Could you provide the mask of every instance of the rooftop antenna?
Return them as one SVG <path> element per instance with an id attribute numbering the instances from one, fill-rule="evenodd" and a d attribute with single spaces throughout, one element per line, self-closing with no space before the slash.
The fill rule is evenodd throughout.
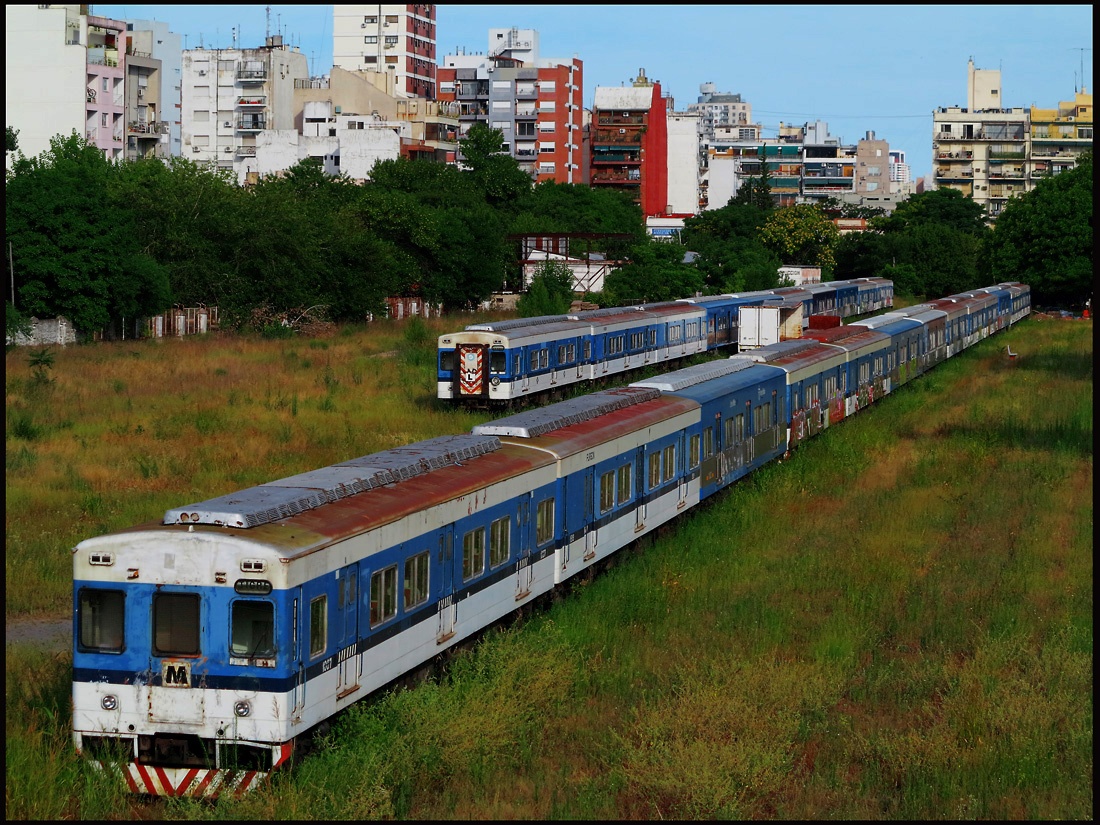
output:
<path id="1" fill-rule="evenodd" d="M 270 18 L 271 6 L 265 6 L 266 17 L 265 30 L 265 44 L 270 36 Z"/>
<path id="2" fill-rule="evenodd" d="M 1083 70 L 1083 55 L 1084 51 L 1092 51 L 1092 48 L 1080 47 L 1071 47 L 1070 50 L 1077 50 L 1080 52 L 1081 70 L 1080 79 L 1081 77 L 1081 87 L 1082 93 L 1085 88 Z M 1077 83 L 1075 77 L 1075 94 L 1077 91 Z"/>

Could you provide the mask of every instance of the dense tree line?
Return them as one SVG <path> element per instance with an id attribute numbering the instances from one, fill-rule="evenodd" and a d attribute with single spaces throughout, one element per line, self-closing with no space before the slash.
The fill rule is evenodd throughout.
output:
<path id="1" fill-rule="evenodd" d="M 536 233 L 605 233 L 615 235 L 599 251 L 626 264 L 607 277 L 603 294 L 588 297 L 602 305 L 671 299 L 698 293 L 732 292 L 776 287 L 778 266 L 787 263 L 820 265 L 825 279 L 880 275 L 894 279 L 903 294 L 937 296 L 1003 280 L 1031 282 L 1037 302 L 1082 303 L 1091 286 L 1091 158 L 1009 203 L 994 230 L 987 227 L 981 206 L 951 190 L 940 190 L 911 197 L 890 214 L 871 218 L 871 231 L 839 237 L 831 219 L 846 210 L 835 203 L 774 208 L 766 175 L 748 181 L 728 204 L 687 220 L 680 245 L 649 240 L 638 206 L 623 194 L 577 184 L 534 184 L 503 148 L 501 132 L 478 125 L 462 140 L 464 167 L 400 159 L 377 163 L 366 185 L 327 175 L 312 160 L 243 188 L 230 175 L 180 158 L 111 162 L 76 134 L 56 137 L 43 155 L 27 159 L 17 152 L 17 135 L 9 129 L 6 216 L 9 267 L 8 329 L 22 317 L 64 315 L 81 331 L 118 329 L 124 319 L 156 314 L 174 305 L 218 305 L 223 320 L 242 325 L 261 307 L 275 312 L 320 306 L 333 321 L 356 321 L 382 311 L 384 297 L 417 295 L 450 309 L 474 306 L 500 288 L 522 288 L 516 235 Z M 562 272 L 549 272 L 526 310 L 559 304 Z"/>

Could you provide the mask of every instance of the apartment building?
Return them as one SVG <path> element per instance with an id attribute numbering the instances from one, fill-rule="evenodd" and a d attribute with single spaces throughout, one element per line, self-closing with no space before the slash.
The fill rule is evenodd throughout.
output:
<path id="1" fill-rule="evenodd" d="M 700 83 L 700 94 L 695 103 L 688 104 L 686 112 L 698 114 L 700 121 L 700 133 L 705 144 L 713 141 L 718 131 L 741 127 L 748 127 L 752 125 L 752 116 L 751 105 L 743 100 L 741 94 L 725 93 L 718 93 L 713 82 Z"/>
<path id="2" fill-rule="evenodd" d="M 295 81 L 308 79 L 307 61 L 304 54 L 283 44 L 281 35 L 267 36 L 264 47 L 239 49 L 192 49 L 183 51 L 181 137 L 184 157 L 234 172 L 240 183 L 259 172 L 256 160 L 257 134 L 267 129 L 286 130 L 295 128 Z"/>
<path id="3" fill-rule="evenodd" d="M 799 126 L 780 123 L 777 138 L 716 139 L 708 149 L 707 185 L 705 189 L 706 209 L 722 208 L 736 195 L 747 178 L 759 178 L 767 168 L 772 199 L 777 206 L 820 202 L 830 198 L 847 203 L 893 209 L 897 200 L 890 188 L 890 149 L 887 141 L 876 138 L 874 132 L 867 132 L 864 138 L 851 145 L 830 134 L 827 122 L 817 121 Z"/>
<path id="4" fill-rule="evenodd" d="M 167 142 L 156 147 L 155 154 L 160 155 L 162 151 L 167 155 L 178 156 L 181 150 L 181 75 L 182 54 L 181 35 L 170 31 L 168 23 L 154 20 L 132 19 L 126 18 L 128 53 L 136 58 L 151 59 L 159 64 L 155 73 L 149 72 L 146 84 L 147 88 L 144 97 L 146 104 L 155 97 L 159 105 L 155 110 L 147 110 L 144 122 L 161 124 L 156 132 L 159 138 L 163 136 L 162 129 L 167 129 Z M 134 112 L 138 116 L 131 119 L 141 122 L 140 112 Z M 130 156 L 129 133 L 126 156 Z M 140 60 L 134 59 L 135 63 L 145 64 Z M 128 67 L 132 59 L 128 56 Z"/>
<path id="5" fill-rule="evenodd" d="M 333 5 L 333 22 L 334 66 L 353 72 L 381 72 L 391 76 L 394 96 L 435 99 L 437 95 L 436 64 L 436 8 L 434 4 L 378 5 Z"/>
<path id="6" fill-rule="evenodd" d="M 642 68 L 630 87 L 596 87 L 590 131 L 590 186 L 624 191 L 640 206 L 645 219 L 665 214 L 669 206 L 668 157 L 668 105 L 662 97 L 659 81 L 650 81 Z"/>
<path id="7" fill-rule="evenodd" d="M 1001 70 L 978 70 L 972 60 L 968 62 L 967 107 L 941 107 L 933 113 L 934 180 L 937 188 L 955 188 L 985 208 L 990 221 L 996 220 L 1010 198 L 1029 192 L 1044 177 L 1073 168 L 1083 152 L 1091 150 L 1093 142 L 1092 96 L 1083 89 L 1070 101 L 1061 101 L 1056 108 L 1002 106 Z"/>
<path id="8" fill-rule="evenodd" d="M 477 122 L 501 131 L 506 148 L 535 182 L 582 183 L 583 65 L 581 59 L 542 58 L 539 53 L 538 32 L 530 29 L 489 29 L 487 53 L 447 55 L 438 70 L 438 100 L 458 106 L 461 137 Z"/>

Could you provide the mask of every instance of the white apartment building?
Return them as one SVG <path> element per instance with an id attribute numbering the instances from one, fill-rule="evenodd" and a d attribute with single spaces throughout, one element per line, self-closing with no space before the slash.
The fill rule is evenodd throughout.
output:
<path id="1" fill-rule="evenodd" d="M 79 5 L 6 5 L 5 10 L 6 70 L 5 123 L 18 131 L 18 148 L 27 157 L 36 156 L 49 149 L 51 139 L 57 135 L 68 136 L 74 131 L 86 137 L 89 118 L 98 125 L 104 112 L 108 117 L 108 134 L 114 135 L 114 114 L 122 115 L 122 69 L 100 65 L 107 80 L 106 100 L 110 100 L 110 109 L 100 112 L 99 99 L 103 93 L 103 79 L 98 72 L 89 76 L 88 18 Z M 122 154 L 121 134 L 117 146 L 112 141 L 107 151 L 115 148 Z M 115 108 L 116 86 L 119 106 Z"/>
<path id="2" fill-rule="evenodd" d="M 294 96 L 295 80 L 308 81 L 307 58 L 296 47 L 292 50 L 283 44 L 281 35 L 268 36 L 264 47 L 248 49 L 194 49 L 184 51 L 182 63 L 181 139 L 183 156 L 198 162 L 233 171 L 240 183 L 259 172 L 256 159 L 257 135 L 264 130 L 291 130 L 295 128 L 296 109 Z"/>
<path id="3" fill-rule="evenodd" d="M 352 72 L 385 72 L 393 77 L 393 94 L 398 97 L 436 98 L 436 17 L 434 4 L 333 5 L 333 65 Z"/>
<path id="4" fill-rule="evenodd" d="M 710 82 L 700 84 L 700 95 L 695 103 L 688 105 L 687 112 L 699 114 L 701 133 L 705 142 L 713 140 L 717 130 L 752 125 L 751 105 L 743 101 L 740 94 L 724 93 L 717 93 L 715 84 Z"/>
<path id="5" fill-rule="evenodd" d="M 666 213 L 674 215 L 696 215 L 701 211 L 700 202 L 701 169 L 699 160 L 701 140 L 701 116 L 696 113 L 683 113 L 667 112 L 668 202 Z"/>

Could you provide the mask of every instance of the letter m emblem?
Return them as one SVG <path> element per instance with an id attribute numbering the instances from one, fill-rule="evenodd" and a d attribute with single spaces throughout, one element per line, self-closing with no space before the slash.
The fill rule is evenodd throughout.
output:
<path id="1" fill-rule="evenodd" d="M 190 664 L 185 662 L 169 662 L 167 661 L 162 663 L 162 685 L 165 687 L 190 687 Z"/>

